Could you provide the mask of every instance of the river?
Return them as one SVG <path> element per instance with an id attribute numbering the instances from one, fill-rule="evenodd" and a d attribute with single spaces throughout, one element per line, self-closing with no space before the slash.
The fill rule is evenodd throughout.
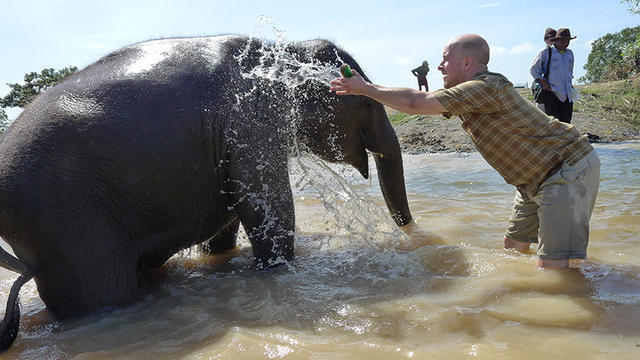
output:
<path id="1" fill-rule="evenodd" d="M 174 257 L 160 270 L 145 277 L 137 302 L 129 307 L 73 320 L 59 322 L 45 309 L 32 280 L 21 289 L 22 316 L 19 337 L 2 359 L 479 359 L 640 359 L 640 143 L 597 145 L 602 164 L 601 185 L 592 220 L 588 260 L 573 262 L 570 271 L 539 270 L 535 266 L 535 255 L 503 250 L 501 244 L 515 191 L 477 154 L 442 154 L 404 155 L 408 199 L 416 223 L 401 232 L 387 214 L 373 168 L 372 181 L 360 179 L 354 170 L 339 166 L 328 166 L 313 159 L 293 159 L 291 168 L 297 216 L 296 260 L 272 271 L 254 271 L 250 248 L 244 234 L 236 250 L 207 258 L 190 249 Z M 4 305 L 15 275 L 0 268 L 0 304 Z"/>

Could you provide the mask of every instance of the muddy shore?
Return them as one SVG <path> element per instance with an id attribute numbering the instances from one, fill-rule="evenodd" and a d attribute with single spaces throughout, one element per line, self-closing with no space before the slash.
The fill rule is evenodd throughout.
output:
<path id="1" fill-rule="evenodd" d="M 461 127 L 461 120 L 456 117 L 448 119 L 442 116 L 416 116 L 408 117 L 406 121 L 401 121 L 393 124 L 403 152 L 413 154 L 443 152 L 472 152 L 476 150 L 468 135 Z M 588 134 L 591 142 L 612 143 L 633 140 L 640 140 L 640 132 L 628 123 L 618 119 L 606 119 L 594 114 L 583 112 L 574 112 L 572 123 L 581 134 Z M 386 108 L 391 120 L 398 112 L 392 109 Z"/>

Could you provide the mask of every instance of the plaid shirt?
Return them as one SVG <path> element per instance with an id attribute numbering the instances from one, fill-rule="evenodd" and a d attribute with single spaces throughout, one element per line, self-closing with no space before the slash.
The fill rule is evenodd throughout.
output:
<path id="1" fill-rule="evenodd" d="M 572 125 L 563 123 L 539 110 L 533 103 L 520 96 L 513 88 L 512 84 L 503 75 L 489 72 L 481 72 L 468 81 L 451 88 L 438 90 L 433 93 L 440 102 L 449 112 L 444 116 L 458 115 L 462 120 L 462 127 L 468 133 L 479 152 L 490 165 L 500 173 L 507 183 L 515 185 L 523 196 L 530 198 L 535 195 L 540 184 L 565 161 L 572 166 L 593 150 L 586 137 L 582 137 Z"/>

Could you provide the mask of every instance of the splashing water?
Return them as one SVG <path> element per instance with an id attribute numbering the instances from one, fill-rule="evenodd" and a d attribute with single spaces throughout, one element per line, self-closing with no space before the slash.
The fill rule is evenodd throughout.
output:
<path id="1" fill-rule="evenodd" d="M 302 94 L 295 89 L 309 81 L 314 81 L 329 89 L 328 82 L 341 74 L 334 64 L 325 63 L 313 58 L 300 59 L 286 49 L 293 43 L 286 40 L 286 32 L 277 28 L 270 17 L 262 16 L 258 18 L 256 30 L 251 36 L 245 48 L 236 59 L 241 66 L 246 62 L 256 43 L 260 45 L 258 66 L 249 67 L 241 73 L 244 78 L 254 80 L 254 85 L 262 82 L 282 84 L 277 88 L 284 91 L 273 95 L 285 99 L 286 103 L 293 104 L 289 109 L 282 109 L 281 116 L 285 117 L 286 130 L 290 137 L 291 159 L 289 164 L 294 194 L 303 195 L 301 200 L 308 200 L 310 195 L 318 200 L 322 206 L 319 210 L 323 213 L 323 226 L 297 223 L 298 231 L 331 232 L 319 239 L 318 248 L 325 249 L 338 244 L 331 245 L 331 239 L 337 236 L 341 238 L 347 237 L 352 241 L 368 246 L 389 242 L 406 241 L 406 236 L 395 224 L 385 210 L 358 194 L 344 177 L 355 179 L 355 170 L 346 165 L 327 164 L 306 150 L 295 137 L 298 125 L 302 120 L 300 105 Z M 249 101 L 257 89 L 257 84 L 252 89 L 244 93 L 236 95 L 237 107 L 244 101 Z M 272 30 L 275 40 L 271 41 L 267 39 L 266 32 Z M 343 62 L 339 55 L 335 52 L 337 64 Z M 335 139 L 328 138 L 328 143 L 335 147 Z M 246 233 L 240 232 L 240 239 L 246 240 Z"/>
<path id="2" fill-rule="evenodd" d="M 248 72 L 242 75 L 246 78 L 250 78 L 254 79 L 258 78 L 281 82 L 289 88 L 294 88 L 309 80 L 316 80 L 323 84 L 328 88 L 329 81 L 340 76 L 339 70 L 332 64 L 323 63 L 316 59 L 308 59 L 310 62 L 303 62 L 287 51 L 287 46 L 291 44 L 286 38 L 286 32 L 278 29 L 274 24 L 273 19 L 267 16 L 261 16 L 258 20 L 256 31 L 251 35 L 251 39 L 258 40 L 262 47 L 260 51 L 262 54 L 260 61 L 260 65 L 255 67 Z M 265 28 L 271 28 L 275 36 L 275 41 L 272 42 L 268 40 L 265 34 Z M 248 46 L 237 59 L 241 65 L 249 52 L 250 46 Z M 336 52 L 336 58 L 340 63 L 342 60 Z M 271 46 L 266 45 L 272 43 Z"/>

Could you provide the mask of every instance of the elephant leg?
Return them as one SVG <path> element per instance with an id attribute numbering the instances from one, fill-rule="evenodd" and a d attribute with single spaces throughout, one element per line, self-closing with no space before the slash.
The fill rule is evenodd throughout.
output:
<path id="1" fill-rule="evenodd" d="M 287 189 L 276 195 L 263 197 L 258 194 L 254 193 L 237 205 L 237 210 L 251 244 L 257 267 L 261 269 L 281 264 L 285 261 L 292 260 L 294 253 L 294 237 L 295 223 L 293 201 L 291 191 L 287 185 Z"/>
<path id="2" fill-rule="evenodd" d="M 101 310 L 127 305 L 133 302 L 137 289 L 137 281 L 136 260 L 134 252 L 130 249 L 131 241 L 127 235 L 104 219 L 94 219 L 82 231 L 72 223 L 65 224 L 67 229 L 72 229 L 76 231 L 64 230 L 47 235 L 44 243 L 57 244 L 50 247 L 50 256 L 37 267 L 43 271 L 37 271 L 35 278 L 40 296 L 50 310 L 59 318 L 81 316 Z"/>
<path id="3" fill-rule="evenodd" d="M 238 157 L 233 159 L 228 180 L 228 192 L 234 194 L 235 201 L 234 210 L 238 215 L 251 243 L 254 256 L 258 267 L 263 268 L 279 264 L 292 259 L 294 252 L 294 245 L 295 218 L 293 197 L 289 181 L 287 158 L 287 152 L 284 141 L 279 141 L 273 134 L 273 140 L 261 133 L 254 137 L 247 136 L 253 143 L 249 149 L 253 151 L 245 153 Z"/>
<path id="4" fill-rule="evenodd" d="M 234 249 L 236 246 L 238 230 L 240 225 L 240 221 L 238 217 L 235 217 L 228 225 L 224 227 L 211 239 L 202 244 L 200 247 L 203 252 L 208 254 L 216 252 L 224 251 Z"/>

